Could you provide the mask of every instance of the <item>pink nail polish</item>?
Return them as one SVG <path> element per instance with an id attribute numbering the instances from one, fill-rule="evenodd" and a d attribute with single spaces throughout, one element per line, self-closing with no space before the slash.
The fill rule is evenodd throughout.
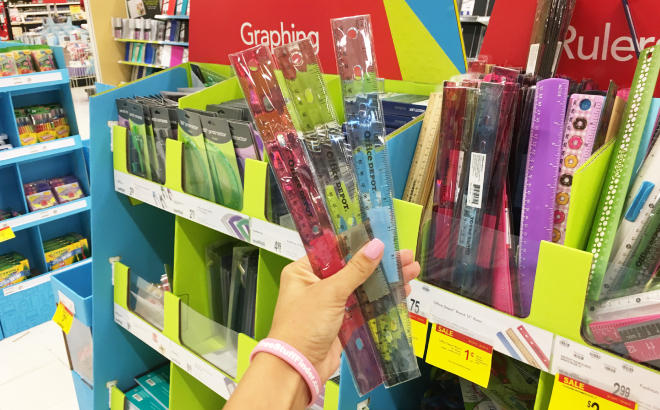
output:
<path id="1" fill-rule="evenodd" d="M 376 238 L 371 241 L 365 246 L 363 251 L 364 255 L 370 259 L 375 260 L 380 256 L 383 251 L 385 246 L 383 242 Z"/>

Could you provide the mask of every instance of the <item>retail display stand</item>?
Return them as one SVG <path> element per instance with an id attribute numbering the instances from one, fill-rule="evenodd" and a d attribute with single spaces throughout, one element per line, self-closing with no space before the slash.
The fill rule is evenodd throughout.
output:
<path id="1" fill-rule="evenodd" d="M 91 205 L 90 190 L 85 162 L 69 85 L 69 78 L 62 48 L 51 47 L 59 70 L 5 77 L 0 80 L 0 132 L 7 134 L 9 142 L 14 148 L 0 151 L 0 209 L 10 207 L 22 215 L 0 222 L 0 229 L 10 227 L 16 237 L 0 243 L 0 253 L 17 252 L 27 258 L 34 274 L 31 278 L 0 290 L 0 326 L 5 338 L 52 319 L 58 296 L 53 296 L 51 281 L 57 274 L 77 276 L 91 267 L 91 258 L 52 272 L 48 271 L 43 242 L 75 231 L 90 239 L 90 213 Z M 70 137 L 22 147 L 13 109 L 32 105 L 58 103 L 65 109 L 70 127 Z M 23 191 L 23 183 L 75 174 L 86 197 L 77 200 L 48 208 L 30 212 Z M 2 42 L 0 49 L 17 45 Z M 41 273 L 35 277 L 34 270 Z"/>

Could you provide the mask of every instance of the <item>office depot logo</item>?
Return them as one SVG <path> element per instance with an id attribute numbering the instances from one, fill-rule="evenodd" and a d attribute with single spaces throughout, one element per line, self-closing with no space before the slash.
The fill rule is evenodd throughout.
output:
<path id="1" fill-rule="evenodd" d="M 581 60 L 595 60 L 606 61 L 611 58 L 616 61 L 623 62 L 631 60 L 636 57 L 631 36 L 623 36 L 616 38 L 611 38 L 611 23 L 606 23 L 602 36 L 596 36 L 591 40 L 582 36 L 578 36 L 577 30 L 570 25 L 564 46 L 564 51 L 569 59 L 573 60 L 577 58 Z M 640 50 L 657 44 L 660 45 L 660 38 L 656 41 L 655 37 L 639 37 Z"/>
<path id="2" fill-rule="evenodd" d="M 302 30 L 296 30 L 295 24 L 290 24 L 290 30 L 284 28 L 284 23 L 280 22 L 279 30 L 263 30 L 253 29 L 252 23 L 246 22 L 241 25 L 240 33 L 241 39 L 245 45 L 252 46 L 263 44 L 269 46 L 272 52 L 275 47 L 308 38 L 310 39 L 314 48 L 315 54 L 319 53 L 319 35 L 318 31 L 312 31 L 306 32 Z"/>

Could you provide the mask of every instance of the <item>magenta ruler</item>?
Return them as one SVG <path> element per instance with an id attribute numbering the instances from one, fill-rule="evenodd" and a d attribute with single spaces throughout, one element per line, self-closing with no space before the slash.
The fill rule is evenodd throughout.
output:
<path id="1" fill-rule="evenodd" d="M 554 218 L 554 205 L 557 192 L 557 179 L 559 175 L 559 167 L 569 82 L 562 79 L 548 79 L 538 82 L 535 98 L 534 110 L 530 134 L 523 198 L 519 259 L 519 287 L 523 317 L 528 316 L 530 312 L 536 271 L 541 241 L 551 241 Z"/>

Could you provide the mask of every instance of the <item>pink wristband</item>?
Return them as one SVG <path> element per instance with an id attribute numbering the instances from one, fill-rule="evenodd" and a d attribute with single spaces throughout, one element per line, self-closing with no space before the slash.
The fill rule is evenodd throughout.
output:
<path id="1" fill-rule="evenodd" d="M 314 404 L 320 393 L 320 378 L 316 370 L 309 360 L 293 347 L 285 343 L 275 339 L 268 338 L 261 340 L 252 352 L 250 356 L 250 363 L 255 355 L 261 352 L 265 352 L 273 355 L 281 359 L 287 363 L 293 368 L 298 371 L 307 384 L 310 391 L 311 397 L 308 407 Z"/>

